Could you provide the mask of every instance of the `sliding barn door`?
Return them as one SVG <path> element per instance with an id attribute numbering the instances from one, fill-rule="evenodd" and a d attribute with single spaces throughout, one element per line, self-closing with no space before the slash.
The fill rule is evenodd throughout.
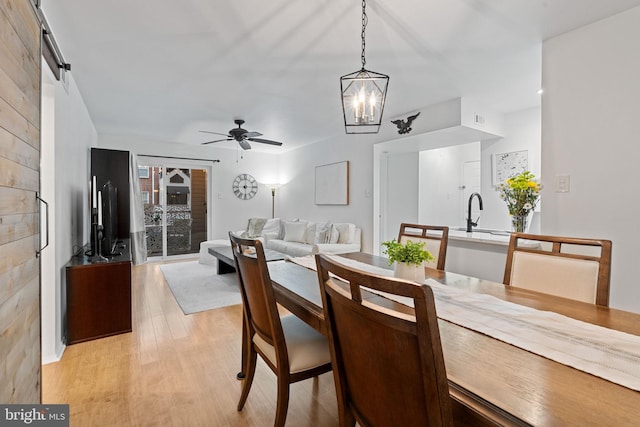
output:
<path id="1" fill-rule="evenodd" d="M 39 189 L 40 76 L 40 27 L 29 0 L 0 0 L 0 403 L 20 403 L 25 404 L 40 403 L 41 395 L 40 298 L 39 259 L 35 256 L 39 245 L 39 211 L 36 196 Z"/>

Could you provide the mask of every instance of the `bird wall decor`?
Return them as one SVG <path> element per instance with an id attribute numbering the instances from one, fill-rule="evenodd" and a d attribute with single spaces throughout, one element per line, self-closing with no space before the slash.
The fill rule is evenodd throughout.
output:
<path id="1" fill-rule="evenodd" d="M 394 120 L 390 122 L 394 124 L 397 126 L 399 135 L 400 134 L 407 134 L 412 130 L 411 125 L 414 120 L 419 116 L 420 112 L 418 112 L 414 115 L 410 116 L 406 119 L 406 121 L 403 119 Z"/>

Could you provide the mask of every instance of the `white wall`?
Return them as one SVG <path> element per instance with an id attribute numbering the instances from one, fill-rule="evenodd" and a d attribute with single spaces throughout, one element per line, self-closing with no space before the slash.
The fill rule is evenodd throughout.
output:
<path id="1" fill-rule="evenodd" d="M 387 241 L 398 237 L 400 223 L 418 223 L 419 213 L 419 200 L 418 196 L 420 184 L 419 171 L 419 157 L 414 153 L 390 153 L 385 157 L 386 167 L 384 175 L 386 179 L 386 208 L 383 214 L 384 219 L 381 223 L 385 228 L 381 233 L 381 241 Z"/>
<path id="2" fill-rule="evenodd" d="M 280 157 L 280 169 L 283 173 L 282 178 L 286 184 L 278 190 L 276 215 L 285 218 L 300 218 L 318 221 L 352 222 L 362 229 L 362 249 L 367 252 L 372 251 L 373 170 L 373 151 L 372 146 L 375 139 L 370 135 L 343 135 L 335 139 L 327 140 L 283 153 Z M 315 166 L 333 163 L 346 160 L 350 161 L 350 204 L 341 206 L 314 205 Z"/>
<path id="3" fill-rule="evenodd" d="M 613 244 L 610 306 L 640 313 L 639 261 L 640 231 L 639 221 L 640 199 L 637 195 L 637 173 L 640 148 L 637 123 L 640 116 L 640 51 L 637 44 L 640 39 L 640 7 L 625 12 L 546 41 L 543 45 L 542 156 L 542 173 L 547 184 L 545 191 L 542 221 L 542 229 L 545 233 L 611 239 Z M 570 193 L 557 193 L 553 191 L 553 181 L 557 175 L 570 175 Z"/>
<path id="4" fill-rule="evenodd" d="M 541 200 L 536 211 L 542 210 L 543 201 L 547 199 L 547 193 L 553 192 L 551 182 L 547 182 L 541 174 L 541 111 L 539 107 L 514 112 L 504 115 L 504 137 L 500 139 L 482 141 L 481 157 L 482 171 L 482 189 L 481 193 L 484 203 L 484 210 L 481 217 L 482 227 L 494 229 L 507 230 L 511 229 L 510 218 L 505 202 L 499 198 L 499 194 L 495 189 L 492 182 L 492 158 L 494 154 L 499 153 L 528 150 L 528 157 L 529 171 L 542 180 L 546 187 L 542 193 Z M 530 229 L 532 233 L 540 232 L 539 223 L 540 212 L 534 212 Z"/>
<path id="5" fill-rule="evenodd" d="M 97 142 L 97 134 L 81 96 L 71 74 L 66 72 L 67 84 L 55 80 L 45 64 L 43 70 L 44 78 L 47 82 L 44 93 L 48 119 L 43 121 L 43 136 L 49 138 L 52 125 L 55 149 L 45 149 L 41 163 L 48 165 L 43 170 L 55 169 L 55 197 L 49 199 L 51 215 L 51 228 L 55 233 L 50 235 L 50 248 L 43 250 L 43 263 L 46 257 L 55 256 L 54 278 L 49 272 L 42 275 L 42 309 L 43 313 L 42 332 L 42 357 L 44 363 L 58 360 L 64 350 L 62 340 L 64 317 L 66 310 L 65 275 L 64 266 L 79 249 L 87 242 L 89 223 L 83 219 L 88 218 L 88 201 L 89 148 Z M 43 188 L 51 185 L 51 181 L 44 183 Z M 52 159 L 48 153 L 52 152 L 56 153 Z M 52 142 L 47 140 L 42 142 L 48 145 Z M 49 175 L 42 180 L 52 180 Z"/>

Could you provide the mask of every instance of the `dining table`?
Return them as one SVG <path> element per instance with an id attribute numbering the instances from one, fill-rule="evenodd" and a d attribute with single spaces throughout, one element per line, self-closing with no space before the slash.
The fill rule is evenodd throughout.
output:
<path id="1" fill-rule="evenodd" d="M 640 426 L 640 392 L 526 350 L 479 332 L 439 318 L 439 327 L 449 386 L 455 425 L 483 426 L 494 425 L 521 426 Z M 537 310 L 556 313 L 569 318 L 640 337 L 640 314 L 567 299 L 451 272 L 425 268 L 426 277 L 448 287 L 492 296 L 498 299 Z M 293 262 L 285 260 L 267 263 L 277 303 L 323 334 L 327 333 L 317 272 Z M 359 252 L 340 255 L 346 259 L 381 268 L 391 269 L 386 258 Z M 407 313 L 413 313 L 412 307 L 374 293 L 365 293 L 364 298 L 376 304 Z M 400 364 L 402 355 L 398 355 Z"/>

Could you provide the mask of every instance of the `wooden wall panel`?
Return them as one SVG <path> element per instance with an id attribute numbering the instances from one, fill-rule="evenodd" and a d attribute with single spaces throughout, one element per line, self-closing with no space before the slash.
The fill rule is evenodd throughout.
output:
<path id="1" fill-rule="evenodd" d="M 40 49 L 41 35 L 39 23 L 30 2 L 26 0 L 0 0 L 0 359 L 0 403 L 41 403 L 40 296 L 40 272 L 39 259 L 35 256 L 39 240 L 38 228 L 39 214 L 36 193 L 39 189 L 40 103 Z"/>
<path id="2" fill-rule="evenodd" d="M 35 170 L 39 169 L 40 158 L 40 154 L 37 148 L 26 143 L 4 129 L 0 127 L 0 157 L 11 160 L 18 164 L 23 165 Z"/>
<path id="3" fill-rule="evenodd" d="M 37 190 L 39 187 L 39 171 L 25 167 L 10 160 L 6 159 L 0 157 L 0 186 L 3 186 L 22 189 Z"/>
<path id="4" fill-rule="evenodd" d="M 8 103 L 4 99 L 0 98 L 0 127 L 11 133 L 28 144 L 39 149 L 39 125 L 35 125 L 30 122 Z"/>
<path id="5" fill-rule="evenodd" d="M 0 56 L 3 60 L 2 68 L 4 73 L 18 86 L 32 105 L 40 106 L 40 27 L 28 0 L 1 0 L 0 5 L 0 20 L 10 25 L 0 25 Z"/>
<path id="6" fill-rule="evenodd" d="M 36 60 L 37 64 L 40 56 L 40 23 L 35 17 L 32 8 L 28 6 L 28 0 L 4 0 L 0 2 L 0 11 L 2 11 L 15 30 L 15 33 L 25 46 L 27 54 Z"/>
<path id="7" fill-rule="evenodd" d="M 35 235 L 37 231 L 36 228 L 38 218 L 36 213 L 29 213 L 31 214 L 9 215 L 0 216 L 0 245 L 30 236 Z"/>

